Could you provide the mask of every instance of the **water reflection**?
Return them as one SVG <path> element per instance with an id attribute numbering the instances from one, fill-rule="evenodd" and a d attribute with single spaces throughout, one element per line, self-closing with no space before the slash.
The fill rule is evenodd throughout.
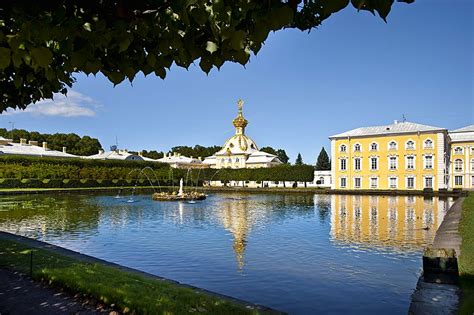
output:
<path id="1" fill-rule="evenodd" d="M 331 237 L 337 244 L 346 245 L 372 247 L 382 247 L 404 251 L 417 250 L 428 244 L 432 243 L 435 234 L 452 200 L 442 200 L 436 197 L 430 198 L 425 198 L 418 196 L 389 196 L 333 195 L 331 201 Z"/>

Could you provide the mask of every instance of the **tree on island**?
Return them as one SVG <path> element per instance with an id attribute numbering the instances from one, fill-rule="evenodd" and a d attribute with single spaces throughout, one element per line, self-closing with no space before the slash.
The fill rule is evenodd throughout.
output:
<path id="1" fill-rule="evenodd" d="M 282 163 L 287 164 L 289 160 L 289 158 L 284 149 L 277 149 L 277 150 L 271 147 L 267 146 L 268 147 L 264 147 L 260 148 L 260 152 L 261 151 L 272 154 L 277 156 L 278 158 Z"/>
<path id="2" fill-rule="evenodd" d="M 331 163 L 328 155 L 324 147 L 322 147 L 322 148 L 317 159 L 316 165 L 315 168 L 317 170 L 331 170 Z"/>
<path id="3" fill-rule="evenodd" d="M 365 10 L 378 15 L 385 21 L 395 0 L 279 0 L 217 1 L 199 0 L 165 1 L 143 0 L 90 1 L 74 0 L 43 1 L 23 0 L 3 0 L 0 12 L 0 88 L 2 95 L 0 102 L 0 112 L 10 108 L 24 109 L 30 104 L 45 99 L 52 99 L 55 92 L 65 94 L 75 81 L 73 73 L 96 74 L 101 73 L 116 86 L 127 78 L 131 83 L 140 71 L 145 75 L 152 73 L 164 79 L 173 64 L 186 69 L 198 59 L 200 68 L 207 74 L 214 67 L 218 69 L 226 62 L 235 62 L 244 65 L 248 63 L 251 53 L 258 54 L 270 32 L 290 28 L 308 31 L 319 26 L 326 18 L 352 4 L 356 10 Z M 401 2 L 411 3 L 415 0 L 397 0 Z"/>
<path id="4" fill-rule="evenodd" d="M 300 153 L 298 153 L 295 163 L 295 165 L 303 165 L 303 161 L 302 157 Z"/>

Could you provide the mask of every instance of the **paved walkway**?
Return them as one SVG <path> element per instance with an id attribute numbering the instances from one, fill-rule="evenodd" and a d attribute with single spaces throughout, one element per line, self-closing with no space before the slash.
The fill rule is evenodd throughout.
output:
<path id="1" fill-rule="evenodd" d="M 40 315 L 79 314 L 84 315 L 109 314 L 109 311 L 101 309 L 96 309 L 91 306 L 86 304 L 80 299 L 59 291 L 54 290 L 17 273 L 0 269 L 0 315 L 27 315 L 31 314 Z"/>

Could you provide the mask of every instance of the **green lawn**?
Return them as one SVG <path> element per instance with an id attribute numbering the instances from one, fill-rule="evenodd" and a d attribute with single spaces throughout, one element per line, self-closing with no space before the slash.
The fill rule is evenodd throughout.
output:
<path id="1" fill-rule="evenodd" d="M 460 314 L 474 314 L 474 194 L 472 191 L 465 200 L 463 204 L 462 218 L 460 224 L 460 230 L 462 238 L 461 253 L 459 260 L 459 265 L 461 277 L 461 287 L 463 292 L 461 301 Z"/>
<path id="2" fill-rule="evenodd" d="M 46 280 L 52 285 L 59 286 L 73 292 L 82 293 L 109 305 L 113 304 L 125 313 L 146 314 L 178 314 L 195 313 L 218 314 L 257 314 L 258 312 L 232 302 L 185 287 L 179 286 L 170 282 L 146 278 L 136 274 L 130 273 L 108 266 L 96 263 L 92 264 L 83 262 L 42 249 L 31 249 L 25 245 L 16 242 L 5 240 L 0 240 L 0 267 L 19 271 L 28 274 L 30 273 L 30 252 L 33 252 L 33 278 L 39 280 Z"/>

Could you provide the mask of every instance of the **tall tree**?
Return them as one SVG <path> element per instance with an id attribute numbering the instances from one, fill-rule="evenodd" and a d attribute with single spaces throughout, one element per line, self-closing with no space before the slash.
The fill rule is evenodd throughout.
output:
<path id="1" fill-rule="evenodd" d="M 298 153 L 295 163 L 295 165 L 303 165 L 303 161 L 302 157 L 300 153 Z"/>
<path id="2" fill-rule="evenodd" d="M 331 169 L 331 165 L 329 157 L 324 147 L 322 147 L 322 148 L 317 159 L 317 160 L 315 168 L 317 170 L 329 170 Z"/>
<path id="3" fill-rule="evenodd" d="M 257 54 L 270 33 L 286 28 L 293 28 L 305 31 L 318 27 L 328 17 L 352 4 L 355 9 L 376 12 L 385 21 L 395 0 L 250 0 L 220 1 L 198 0 L 189 1 L 123 0 L 112 1 L 100 0 L 93 1 L 75 0 L 41 1 L 33 0 L 3 0 L 0 11 L 0 90 L 2 94 L 0 101 L 0 112 L 10 108 L 23 108 L 44 98 L 52 98 L 54 93 L 65 93 L 75 82 L 74 73 L 96 74 L 100 72 L 115 85 L 127 79 L 131 82 L 140 71 L 145 75 L 153 73 L 164 79 L 172 65 L 187 68 L 198 59 L 201 70 L 207 73 L 214 67 L 219 69 L 225 62 L 248 63 L 251 53 Z M 415 0 L 398 0 L 409 3 Z"/>

